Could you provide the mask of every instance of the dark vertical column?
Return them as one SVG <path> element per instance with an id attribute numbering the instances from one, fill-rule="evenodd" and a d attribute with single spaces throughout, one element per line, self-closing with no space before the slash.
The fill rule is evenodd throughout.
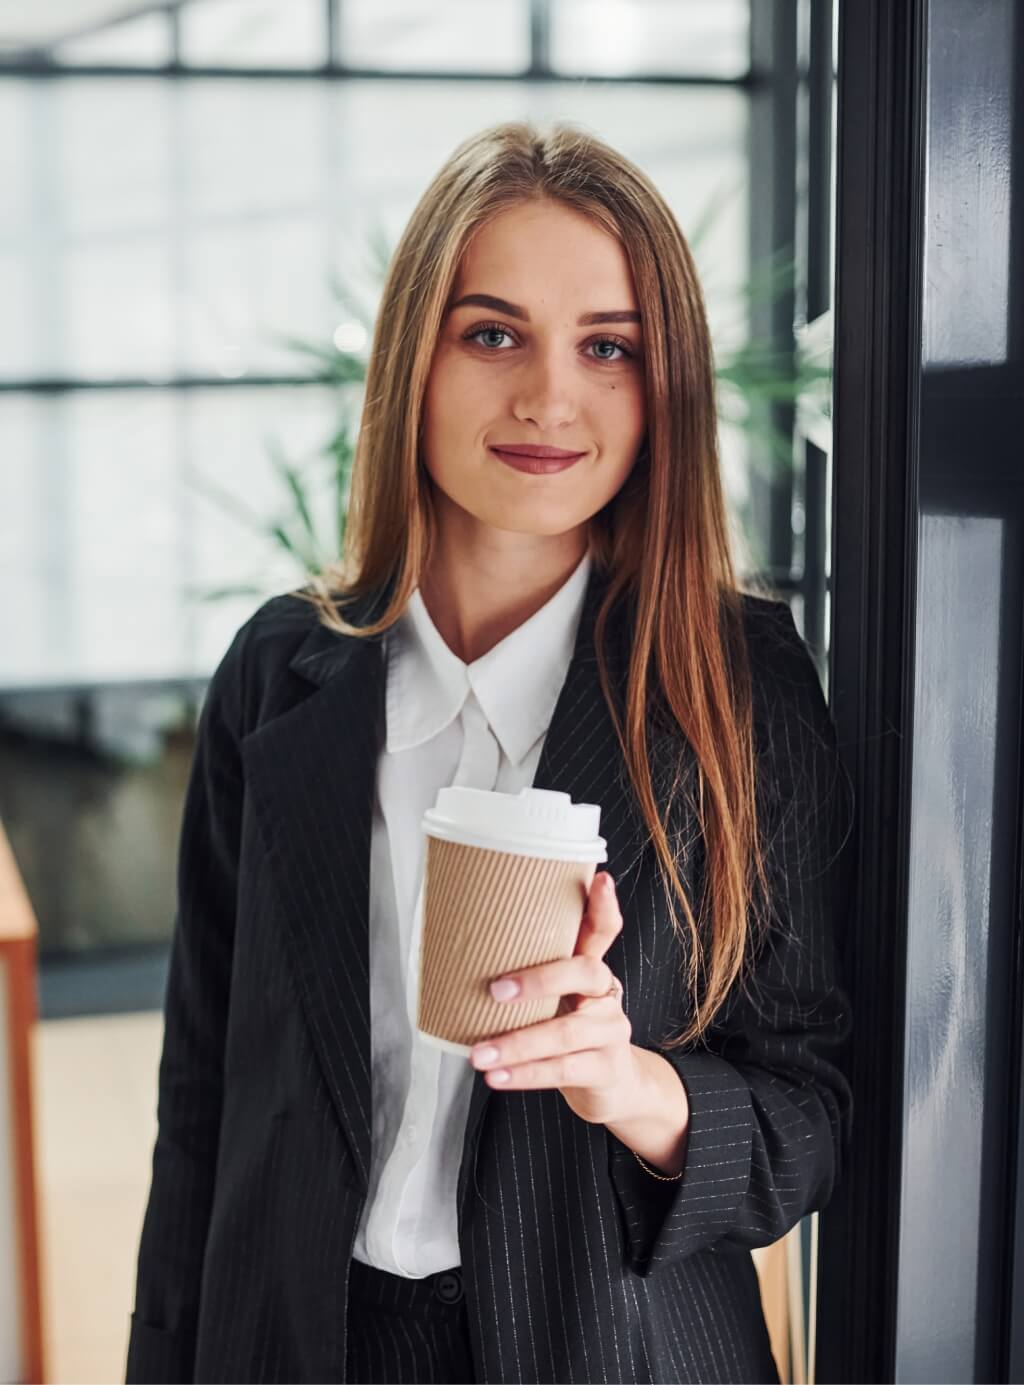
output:
<path id="1" fill-rule="evenodd" d="M 761 0 L 750 7 L 751 68 L 755 78 L 750 101 L 749 130 L 750 207 L 753 211 L 749 239 L 751 267 L 760 270 L 771 257 L 793 257 L 796 233 L 795 186 L 796 182 L 797 0 Z M 764 551 L 752 554 L 754 568 L 767 570 L 772 577 L 790 578 L 793 559 L 792 526 L 793 481 L 792 458 L 774 459 L 766 444 L 759 447 L 759 455 L 751 458 L 752 532 L 763 537 Z M 791 288 L 772 302 L 754 304 L 751 309 L 751 338 L 780 353 L 794 349 L 794 296 Z M 783 401 L 768 405 L 766 412 L 785 436 L 792 437 L 794 408 Z"/>
<path id="2" fill-rule="evenodd" d="M 856 1104 L 855 1145 L 847 1176 L 821 1220 L 817 1380 L 972 1381 L 1019 1379 L 1021 1266 L 1014 1261 L 1020 1202 L 1022 717 L 1024 710 L 1024 363 L 1021 340 L 1024 52 L 1020 0 L 840 0 L 832 708 L 859 799 L 857 889 L 842 948 L 856 1018 L 851 1055 Z"/>
<path id="3" fill-rule="evenodd" d="M 325 44 L 326 50 L 324 60 L 325 66 L 330 67 L 339 61 L 341 57 L 341 40 L 340 27 L 341 21 L 340 0 L 321 0 L 325 8 Z"/>
<path id="4" fill-rule="evenodd" d="M 901 1223 L 896 1378 L 912 1382 L 1005 1379 L 1006 1301 L 1011 1266 L 1008 1215 L 1014 1040 L 1009 1027 L 1015 999 L 1018 812 L 1020 776 L 1024 586 L 1024 374 L 1019 327 L 1009 319 L 1013 275 L 1011 219 L 1023 220 L 1022 147 L 1013 148 L 1013 100 L 1024 74 L 1018 0 L 986 0 L 972 6 L 968 25 L 958 0 L 931 0 L 927 12 L 927 190 L 922 252 L 922 317 L 911 841 L 909 849 L 907 1051 L 903 1104 L 905 1182 Z"/>
<path id="5" fill-rule="evenodd" d="M 528 76 L 532 77 L 544 75 L 550 72 L 551 27 L 552 20 L 550 0 L 530 0 L 529 13 L 530 43 L 530 62 Z"/>
<path id="6" fill-rule="evenodd" d="M 830 705 L 858 804 L 855 894 L 839 940 L 840 958 L 855 1015 L 850 1060 L 855 1100 L 853 1146 L 843 1181 L 820 1217 L 816 1379 L 820 1382 L 893 1381 L 902 1146 L 902 1099 L 906 889 L 905 880 L 909 809 L 906 729 L 911 724 L 906 685 L 910 651 L 905 615 L 913 602 L 909 567 L 917 445 L 907 365 L 916 335 L 918 274 L 912 272 L 920 213 L 911 166 L 922 135 L 917 104 L 921 58 L 917 40 L 920 4 L 896 0 L 839 0 L 833 466 L 832 615 L 830 646 Z"/>
<path id="7" fill-rule="evenodd" d="M 809 323 L 829 311 L 832 301 L 830 246 L 832 170 L 831 149 L 833 93 L 833 0 L 811 0 L 809 7 L 809 52 L 807 78 L 807 203 L 806 318 Z M 829 518 L 827 510 L 828 454 L 808 438 L 802 442 L 803 464 L 801 481 L 804 513 L 803 559 L 801 589 L 803 597 L 803 635 L 816 652 L 826 647 L 826 590 L 827 582 L 826 543 Z"/>

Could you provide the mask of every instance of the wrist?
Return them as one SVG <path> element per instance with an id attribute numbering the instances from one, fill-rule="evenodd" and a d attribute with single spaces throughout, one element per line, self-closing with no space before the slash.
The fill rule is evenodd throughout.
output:
<path id="1" fill-rule="evenodd" d="M 632 1044 L 635 1078 L 633 1089 L 635 1095 L 629 1115 L 605 1124 L 608 1131 L 647 1163 L 667 1175 L 677 1174 L 684 1165 L 689 1117 L 689 1105 L 684 1085 L 672 1065 L 659 1054 Z"/>

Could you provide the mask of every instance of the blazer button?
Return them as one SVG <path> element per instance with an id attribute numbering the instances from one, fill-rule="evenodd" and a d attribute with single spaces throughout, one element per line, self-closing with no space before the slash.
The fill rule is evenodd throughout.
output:
<path id="1" fill-rule="evenodd" d="M 435 1275 L 434 1284 L 434 1289 L 436 1297 L 443 1302 L 452 1303 L 460 1301 L 464 1295 L 464 1288 L 461 1271 L 455 1269 L 441 1272 Z"/>

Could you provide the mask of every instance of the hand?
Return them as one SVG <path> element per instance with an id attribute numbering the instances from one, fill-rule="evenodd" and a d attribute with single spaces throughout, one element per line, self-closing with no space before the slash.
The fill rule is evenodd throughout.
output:
<path id="1" fill-rule="evenodd" d="M 641 1072 L 631 1040 L 631 1023 L 621 1007 L 622 990 L 606 995 L 615 978 L 602 957 L 623 927 L 612 876 L 605 871 L 594 877 L 572 957 L 527 968 L 499 979 L 518 983 L 517 992 L 504 996 L 495 993 L 496 981 L 491 988 L 497 999 L 529 1000 L 541 996 L 562 996 L 554 1018 L 494 1036 L 475 1045 L 469 1058 L 474 1067 L 485 1070 L 489 1087 L 506 1090 L 557 1088 L 575 1113 L 586 1122 L 604 1124 L 629 1118 L 635 1112 Z M 488 1060 L 484 1060 L 482 1050 L 497 1050 Z M 507 1072 L 507 1080 L 500 1080 L 498 1072 Z"/>

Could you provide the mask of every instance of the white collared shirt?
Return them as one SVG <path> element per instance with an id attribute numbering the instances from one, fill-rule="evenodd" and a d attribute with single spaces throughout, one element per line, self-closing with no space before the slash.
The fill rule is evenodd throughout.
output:
<path id="1" fill-rule="evenodd" d="M 467 665 L 443 642 L 417 588 L 400 620 L 386 635 L 386 743 L 379 756 L 371 847 L 369 940 L 372 1068 L 372 1140 L 369 1191 L 353 1247 L 355 1259 L 393 1273 L 416 1279 L 461 1263 L 457 1232 L 456 1191 L 474 1070 L 467 1058 L 424 1043 L 415 1028 L 415 990 L 425 845 L 420 822 L 441 788 L 460 783 L 514 794 L 532 784 L 550 721 L 571 660 L 591 565 L 589 553 L 545 606 L 480 658 Z"/>

